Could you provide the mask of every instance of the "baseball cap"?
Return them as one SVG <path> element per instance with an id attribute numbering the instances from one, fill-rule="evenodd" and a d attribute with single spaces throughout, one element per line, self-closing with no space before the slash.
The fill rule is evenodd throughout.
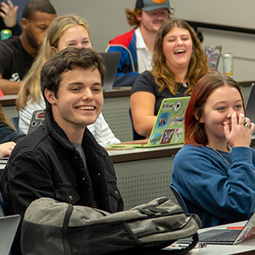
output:
<path id="1" fill-rule="evenodd" d="M 149 11 L 158 9 L 163 8 L 170 8 L 169 0 L 137 0 L 136 3 L 136 8 L 137 8 L 141 9 L 145 11 Z"/>

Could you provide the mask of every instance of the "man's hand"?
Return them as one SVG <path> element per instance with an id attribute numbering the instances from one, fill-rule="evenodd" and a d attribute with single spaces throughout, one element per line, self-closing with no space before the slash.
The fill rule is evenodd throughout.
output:
<path id="1" fill-rule="evenodd" d="M 6 27 L 10 28 L 14 27 L 17 23 L 17 11 L 19 7 L 20 6 L 14 6 L 11 0 L 7 0 L 8 4 L 7 3 L 1 2 L 1 8 L 0 15 L 3 19 L 4 23 L 5 23 Z"/>

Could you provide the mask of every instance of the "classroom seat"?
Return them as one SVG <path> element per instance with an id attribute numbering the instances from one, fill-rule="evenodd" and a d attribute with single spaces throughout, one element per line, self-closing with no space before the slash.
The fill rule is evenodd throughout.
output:
<path id="1" fill-rule="evenodd" d="M 170 184 L 169 186 L 171 190 L 175 196 L 176 199 L 178 203 L 181 207 L 183 209 L 184 213 L 188 213 L 188 210 L 186 205 L 181 195 L 177 189 L 172 185 L 174 184 Z"/>

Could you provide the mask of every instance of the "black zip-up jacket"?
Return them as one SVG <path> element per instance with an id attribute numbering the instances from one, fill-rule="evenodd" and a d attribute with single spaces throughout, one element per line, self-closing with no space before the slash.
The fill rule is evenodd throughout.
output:
<path id="1" fill-rule="evenodd" d="M 80 155 L 63 131 L 53 119 L 51 113 L 46 113 L 45 124 L 21 140 L 15 147 L 1 176 L 1 190 L 4 200 L 7 214 L 19 214 L 23 217 L 26 209 L 33 200 L 42 197 L 48 197 L 75 205 L 93 206 L 95 201 L 99 209 L 111 212 L 115 212 L 123 210 L 123 202 L 116 183 L 116 177 L 114 168 L 111 160 L 105 149 L 98 144 L 87 128 L 84 133 L 82 144 L 86 157 L 87 171 Z"/>

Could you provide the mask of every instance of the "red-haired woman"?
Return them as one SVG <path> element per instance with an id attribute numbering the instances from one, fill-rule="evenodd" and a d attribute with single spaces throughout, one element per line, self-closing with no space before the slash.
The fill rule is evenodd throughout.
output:
<path id="1" fill-rule="evenodd" d="M 253 212 L 255 208 L 255 151 L 250 147 L 251 137 L 255 127 L 245 115 L 245 109 L 243 97 L 238 83 L 231 78 L 217 73 L 213 73 L 205 76 L 198 81 L 193 90 L 190 101 L 185 114 L 185 145 L 177 154 L 174 160 L 172 179 L 174 185 L 185 199 L 189 212 L 198 214 L 201 218 L 203 227 L 213 226 L 236 221 L 247 220 Z"/>

